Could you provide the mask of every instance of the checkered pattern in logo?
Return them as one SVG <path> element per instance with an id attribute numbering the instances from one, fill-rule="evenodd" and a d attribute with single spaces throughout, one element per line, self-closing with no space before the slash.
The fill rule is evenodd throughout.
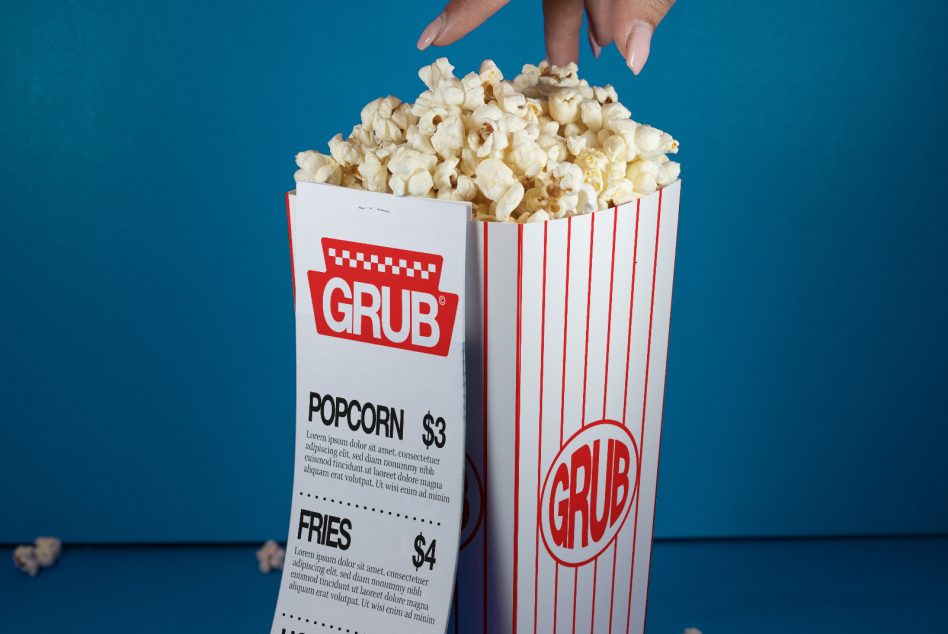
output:
<path id="1" fill-rule="evenodd" d="M 396 284 L 401 287 L 406 287 L 406 280 L 427 281 L 423 286 L 430 292 L 432 288 L 437 289 L 443 260 L 441 256 L 420 252 L 410 251 L 375 245 L 371 245 L 327 238 L 323 238 L 322 243 L 328 273 L 340 269 L 346 271 L 345 278 L 359 279 L 363 276 L 357 273 L 369 273 L 374 282 L 387 284 L 384 279 L 397 276 L 401 281 Z"/>
<path id="2" fill-rule="evenodd" d="M 416 273 L 423 279 L 429 279 L 429 275 L 438 272 L 436 263 L 429 262 L 424 265 L 417 260 L 409 260 L 354 251 L 327 247 L 326 255 L 327 259 L 331 258 L 336 266 L 343 266 L 347 264 L 351 268 L 361 267 L 365 270 L 375 270 L 380 273 L 389 272 L 394 275 L 402 274 L 413 278 Z"/>

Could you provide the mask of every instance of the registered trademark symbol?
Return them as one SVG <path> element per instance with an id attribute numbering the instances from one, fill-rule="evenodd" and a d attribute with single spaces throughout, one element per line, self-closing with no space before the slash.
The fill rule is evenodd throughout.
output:
<path id="1" fill-rule="evenodd" d="M 445 297 L 442 295 L 443 296 L 439 296 L 439 304 L 443 306 L 444 304 L 445 306 L 446 301 Z"/>

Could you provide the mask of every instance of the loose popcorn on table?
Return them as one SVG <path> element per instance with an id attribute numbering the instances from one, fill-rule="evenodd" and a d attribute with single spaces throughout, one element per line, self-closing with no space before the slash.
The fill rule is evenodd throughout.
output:
<path id="1" fill-rule="evenodd" d="M 507 80 L 493 61 L 485 59 L 479 70 L 458 79 L 446 57 L 418 71 L 427 88 L 412 105 L 392 96 L 377 99 L 362 108 L 361 120 L 346 140 L 339 133 L 329 141 L 329 156 L 313 150 L 297 153 L 295 180 L 319 182 L 382 193 L 472 202 L 473 220 L 514 223 L 541 222 L 605 210 L 648 195 L 678 180 L 681 166 L 666 156 L 677 153 L 679 144 L 669 134 L 634 121 L 612 86 L 594 87 L 578 77 L 576 64 L 558 66 L 526 64 L 513 80 Z"/>
<path id="2" fill-rule="evenodd" d="M 21 545 L 14 550 L 13 559 L 15 566 L 33 578 L 38 572 L 40 566 L 37 560 L 34 546 L 27 546 Z"/>
<path id="3" fill-rule="evenodd" d="M 55 564 L 61 553 L 61 541 L 54 537 L 37 537 L 33 545 L 21 545 L 14 550 L 13 557 L 15 566 L 32 577 L 36 575 L 40 568 L 48 568 Z"/>
<path id="4" fill-rule="evenodd" d="M 60 556 L 62 547 L 60 539 L 53 537 L 37 537 L 34 542 L 36 558 L 40 566 L 44 568 L 52 566 Z"/>
<path id="5" fill-rule="evenodd" d="M 256 553 L 261 573 L 268 573 L 275 569 L 282 570 L 284 566 L 285 556 L 285 551 L 275 540 L 268 540 Z"/>

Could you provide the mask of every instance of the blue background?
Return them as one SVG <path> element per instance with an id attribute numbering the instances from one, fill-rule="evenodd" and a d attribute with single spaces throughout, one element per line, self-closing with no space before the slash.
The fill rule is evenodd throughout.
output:
<path id="1" fill-rule="evenodd" d="M 515 0 L 475 33 L 446 49 L 417 52 L 417 34 L 442 8 L 438 1 L 341 3 L 151 0 L 133 3 L 88 1 L 5 3 L 0 7 L 0 478 L 0 543 L 30 541 L 36 534 L 54 534 L 69 542 L 257 541 L 285 537 L 292 477 L 294 350 L 292 294 L 283 192 L 292 188 L 293 155 L 352 129 L 365 102 L 388 93 L 412 100 L 423 88 L 414 71 L 444 54 L 465 74 L 489 56 L 510 76 L 544 56 L 539 2 Z M 948 4 L 931 2 L 815 1 L 782 2 L 679 2 L 657 31 L 646 71 L 633 78 L 613 46 L 598 61 L 582 48 L 580 73 L 594 84 L 613 83 L 635 119 L 669 131 L 681 140 L 684 184 L 655 534 L 660 537 L 947 533 L 948 529 L 948 413 L 945 398 L 948 308 L 945 202 L 948 76 Z"/>

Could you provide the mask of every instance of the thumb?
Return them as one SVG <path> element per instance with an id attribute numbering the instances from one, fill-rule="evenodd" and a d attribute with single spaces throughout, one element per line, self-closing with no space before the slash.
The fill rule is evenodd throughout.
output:
<path id="1" fill-rule="evenodd" d="M 614 38 L 617 46 L 624 56 L 630 69 L 638 76 L 649 57 L 651 39 L 655 29 L 671 8 L 676 0 L 617 0 L 614 9 Z"/>
<path id="2" fill-rule="evenodd" d="M 446 46 L 460 39 L 475 29 L 506 4 L 510 0 L 450 0 L 441 14 L 424 29 L 416 45 L 419 50 L 425 50 L 429 45 L 440 46 Z"/>

